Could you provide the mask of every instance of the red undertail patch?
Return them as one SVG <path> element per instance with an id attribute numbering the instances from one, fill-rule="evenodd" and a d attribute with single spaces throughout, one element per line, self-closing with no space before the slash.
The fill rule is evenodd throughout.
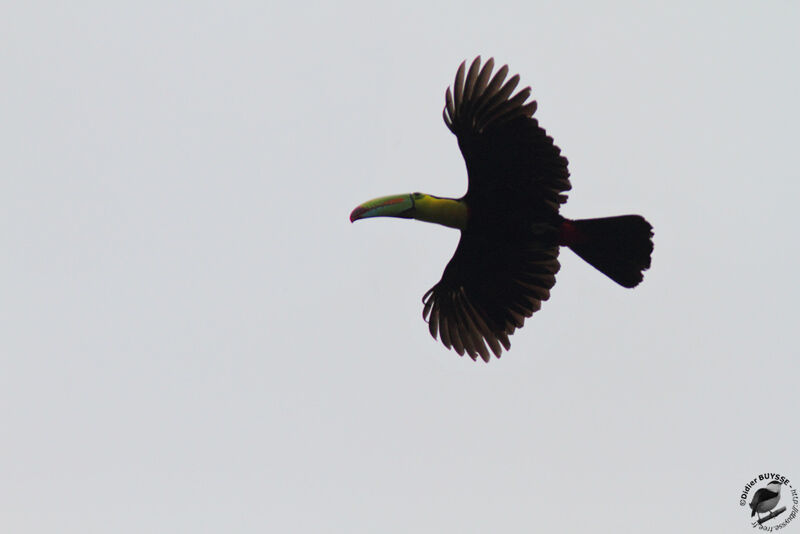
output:
<path id="1" fill-rule="evenodd" d="M 580 233 L 576 225 L 571 220 L 564 220 L 559 229 L 559 240 L 558 244 L 562 246 L 571 246 L 580 243 L 583 239 L 584 236 Z"/>

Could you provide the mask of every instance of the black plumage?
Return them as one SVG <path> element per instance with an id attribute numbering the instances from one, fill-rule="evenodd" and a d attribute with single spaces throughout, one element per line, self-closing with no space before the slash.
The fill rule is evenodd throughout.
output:
<path id="1" fill-rule="evenodd" d="M 528 87 L 511 96 L 519 81 L 518 74 L 505 81 L 509 69 L 505 65 L 490 79 L 494 63 L 491 58 L 480 69 L 480 58 L 475 58 L 465 76 L 465 62 L 459 67 L 452 92 L 447 88 L 444 121 L 456 136 L 468 170 L 469 188 L 463 199 L 469 209 L 469 217 L 458 246 L 440 281 L 425 294 L 423 315 L 429 322 L 431 334 L 439 337 L 447 347 L 488 361 L 490 354 L 486 345 L 499 357 L 502 347 L 510 349 L 509 336 L 548 299 L 558 271 L 559 227 L 563 219 L 558 213 L 570 187 L 567 160 L 532 115 L 536 109 L 535 101 L 526 103 L 531 91 Z"/>

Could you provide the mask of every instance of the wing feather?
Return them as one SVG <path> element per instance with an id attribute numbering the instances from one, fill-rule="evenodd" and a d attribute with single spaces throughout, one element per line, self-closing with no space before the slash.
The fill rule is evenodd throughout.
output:
<path id="1" fill-rule="evenodd" d="M 476 82 L 474 90 L 474 94 L 478 95 L 482 95 L 486 89 L 494 66 L 494 61 L 491 57 L 485 64 L 481 70 Z M 477 107 L 479 99 L 474 102 Z"/>
<path id="2" fill-rule="evenodd" d="M 464 78 L 465 66 L 466 62 L 464 60 L 458 68 L 453 88 L 454 88 L 454 99 L 456 108 L 456 114 L 460 110 L 462 99 L 463 92 L 464 88 Z"/>
<path id="3" fill-rule="evenodd" d="M 470 102 L 477 80 L 480 69 L 480 55 L 472 62 L 466 78 L 463 99 L 466 102 Z"/>

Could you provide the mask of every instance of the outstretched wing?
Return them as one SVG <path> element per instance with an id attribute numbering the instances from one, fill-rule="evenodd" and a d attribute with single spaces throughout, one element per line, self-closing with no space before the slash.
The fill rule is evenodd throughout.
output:
<path id="1" fill-rule="evenodd" d="M 469 220 L 455 253 L 445 269 L 441 280 L 425 294 L 423 316 L 429 323 L 431 334 L 459 353 L 490 360 L 489 348 L 497 356 L 510 348 L 509 336 L 548 299 L 559 267 L 557 237 L 560 205 L 566 201 L 565 191 L 570 189 L 566 160 L 532 115 L 536 108 L 535 100 L 527 103 L 530 87 L 511 96 L 519 81 L 518 74 L 505 81 L 509 69 L 505 65 L 492 77 L 493 58 L 481 68 L 479 56 L 473 62 L 465 76 L 465 62 L 458 68 L 452 94 L 448 87 L 443 115 L 448 127 L 457 137 L 469 174 L 469 187 L 465 200 L 469 208 Z"/>
<path id="2" fill-rule="evenodd" d="M 499 358 L 504 347 L 507 351 L 510 347 L 509 336 L 524 324 L 524 320 L 541 308 L 541 302 L 549 298 L 549 291 L 555 283 L 555 274 L 559 271 L 558 246 L 547 246 L 534 242 L 512 246 L 507 242 L 499 243 L 485 235 L 471 235 L 465 232 L 440 281 L 423 296 L 423 316 L 428 322 L 431 335 L 436 338 L 438 334 L 446 348 L 453 348 L 462 356 L 465 352 L 475 359 L 480 355 L 487 363 L 491 357 L 486 345 Z"/>
<path id="3" fill-rule="evenodd" d="M 469 181 L 467 200 L 471 197 L 491 205 L 505 204 L 519 200 L 539 216 L 558 212 L 560 205 L 566 201 L 565 191 L 570 190 L 568 162 L 533 116 L 538 104 L 534 101 L 526 102 L 532 92 L 529 86 L 511 96 L 519 81 L 519 74 L 505 81 L 509 68 L 505 65 L 490 79 L 494 63 L 491 57 L 481 69 L 479 56 L 471 64 L 465 80 L 465 63 L 461 64 L 457 72 L 452 96 L 449 87 L 446 91 L 446 105 L 443 112 L 445 124 L 456 136 L 467 166 Z"/>

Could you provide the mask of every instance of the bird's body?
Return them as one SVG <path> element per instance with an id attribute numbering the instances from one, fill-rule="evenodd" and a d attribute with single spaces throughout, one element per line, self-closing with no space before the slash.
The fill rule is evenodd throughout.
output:
<path id="1" fill-rule="evenodd" d="M 425 294 L 423 316 L 428 320 L 431 334 L 461 354 L 490 360 L 490 351 L 499 357 L 503 348 L 510 349 L 509 336 L 548 299 L 559 268 L 559 246 L 567 246 L 624 287 L 633 287 L 642 280 L 642 271 L 650 266 L 652 227 L 638 215 L 571 221 L 558 214 L 570 185 L 566 159 L 533 117 L 537 102 L 528 102 L 530 87 L 511 96 L 519 81 L 518 74 L 506 81 L 508 66 L 504 66 L 492 77 L 494 63 L 491 58 L 481 69 L 480 58 L 475 58 L 467 73 L 465 62 L 459 67 L 453 89 L 446 92 L 444 118 L 446 125 L 456 136 L 467 167 L 470 187 L 461 199 L 446 199 L 420 193 L 384 197 L 359 205 L 350 216 L 351 220 L 377 216 L 412 218 L 461 229 L 461 241 L 438 283 Z"/>
<path id="2" fill-rule="evenodd" d="M 778 504 L 780 497 L 781 482 L 773 480 L 765 487 L 758 489 L 753 495 L 750 505 L 752 511 L 751 518 L 757 514 L 765 513 L 771 510 Z"/>

